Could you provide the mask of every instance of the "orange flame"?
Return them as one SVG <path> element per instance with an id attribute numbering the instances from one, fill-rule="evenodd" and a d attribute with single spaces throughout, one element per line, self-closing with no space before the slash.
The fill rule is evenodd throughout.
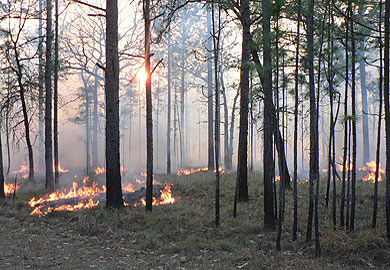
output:
<path id="1" fill-rule="evenodd" d="M 29 175 L 28 172 L 29 171 L 28 167 L 25 163 L 24 161 L 22 165 L 21 165 L 19 170 L 15 171 L 12 172 L 16 175 L 22 175 L 20 176 L 24 179 L 27 179 Z"/>
<path id="2" fill-rule="evenodd" d="M 368 174 L 361 180 L 365 182 L 370 182 L 374 183 L 375 181 L 376 163 L 376 161 L 366 162 L 366 166 L 359 168 L 359 171 L 368 171 Z M 382 179 L 382 173 L 383 175 L 385 174 L 385 170 L 382 168 L 380 163 L 379 162 L 379 167 L 378 182 L 380 182 L 384 179 Z"/>
<path id="3" fill-rule="evenodd" d="M 175 202 L 175 198 L 172 197 L 171 184 L 167 184 L 163 187 L 165 188 L 159 192 L 161 192 L 160 199 L 158 199 L 155 197 L 153 197 L 152 205 L 154 206 L 170 204 L 174 204 Z M 146 201 L 144 197 L 143 199 L 142 197 L 141 202 L 144 205 L 142 206 L 146 206 Z M 134 205 L 137 206 L 137 204 Z"/>
<path id="4" fill-rule="evenodd" d="M 58 162 L 58 169 L 59 173 L 66 173 L 70 171 L 67 169 L 62 168 L 60 164 L 60 162 Z M 55 164 L 53 159 L 53 173 L 55 170 Z"/>
<path id="5" fill-rule="evenodd" d="M 5 195 L 6 195 L 14 193 L 15 189 L 15 184 L 10 184 L 4 183 L 4 189 Z M 20 189 L 19 188 L 19 184 L 16 184 L 16 190 Z"/>
<path id="6" fill-rule="evenodd" d="M 208 171 L 208 167 L 203 167 L 199 168 L 183 169 L 182 169 L 177 172 L 178 177 L 179 176 L 186 175 L 190 175 L 194 173 L 200 172 L 204 172 Z M 230 172 L 226 172 L 224 168 L 225 167 L 219 167 L 219 172 L 221 172 L 223 174 L 228 173 L 226 174 L 230 174 Z M 216 170 L 216 168 L 214 171 L 215 174 Z"/>
<path id="7" fill-rule="evenodd" d="M 98 175 L 100 175 L 106 173 L 106 169 L 104 167 L 100 167 L 98 166 L 95 170 L 95 174 Z"/>

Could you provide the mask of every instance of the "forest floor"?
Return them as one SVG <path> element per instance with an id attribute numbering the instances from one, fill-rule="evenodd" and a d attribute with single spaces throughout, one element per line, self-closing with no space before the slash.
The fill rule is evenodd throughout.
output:
<path id="1" fill-rule="evenodd" d="M 213 173 L 201 172 L 186 176 L 178 176 L 156 175 L 157 181 L 174 183 L 173 193 L 177 200 L 175 204 L 154 207 L 152 212 L 146 212 L 143 207 L 131 208 L 127 207 L 118 211 L 109 210 L 102 207 L 74 212 L 54 212 L 42 217 L 30 216 L 31 209 L 27 203 L 34 193 L 22 190 L 17 193 L 16 200 L 8 199 L 0 201 L 0 269 L 301 269 L 390 269 L 390 243 L 385 238 L 384 193 L 385 184 L 380 182 L 378 225 L 376 229 L 371 229 L 371 221 L 373 184 L 359 181 L 357 187 L 356 231 L 352 233 L 346 233 L 344 229 L 333 230 L 331 210 L 324 207 L 325 181 L 321 187 L 320 216 L 320 225 L 322 257 L 316 259 L 314 242 L 305 242 L 308 202 L 308 184 L 299 184 L 299 233 L 297 241 L 292 241 L 292 224 L 293 216 L 292 191 L 286 191 L 286 213 L 282 238 L 282 251 L 278 252 L 275 247 L 276 231 L 263 230 L 263 213 L 262 178 L 261 174 L 249 174 L 250 203 L 240 203 L 238 207 L 238 215 L 236 219 L 232 217 L 235 174 L 221 176 L 221 225 L 217 229 L 214 224 L 214 194 L 215 182 Z"/>

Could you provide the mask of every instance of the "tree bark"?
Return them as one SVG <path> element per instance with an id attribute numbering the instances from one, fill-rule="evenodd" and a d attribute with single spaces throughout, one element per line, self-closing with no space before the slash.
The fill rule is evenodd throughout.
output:
<path id="1" fill-rule="evenodd" d="M 250 13 L 249 0 L 241 0 L 241 21 L 243 32 L 241 61 L 240 84 L 241 97 L 240 104 L 240 117 L 239 136 L 238 153 L 237 176 L 238 190 L 237 197 L 238 201 L 248 202 L 249 199 L 247 179 L 248 167 L 247 165 L 248 161 L 248 114 L 249 92 L 249 71 L 250 49 L 249 45 L 250 39 Z"/>
<path id="2" fill-rule="evenodd" d="M 0 198 L 4 198 L 5 196 L 5 190 L 4 186 L 5 182 L 4 173 L 3 160 L 3 156 L 2 143 L 1 132 L 0 134 Z M 1 124 L 2 124 L 0 120 L 0 130 L 1 128 Z"/>
<path id="3" fill-rule="evenodd" d="M 150 11 L 150 0 L 143 0 L 143 7 L 145 27 L 145 62 L 146 80 L 145 84 L 146 94 L 146 121 L 147 161 L 146 167 L 147 171 L 146 190 L 146 211 L 152 211 L 153 187 L 153 126 L 152 113 L 151 76 L 150 49 L 151 28 Z"/>
<path id="4" fill-rule="evenodd" d="M 58 0 L 55 0 L 55 45 L 54 68 L 54 105 L 54 160 L 55 172 L 54 179 L 55 187 L 58 191 L 59 187 L 59 159 L 58 138 L 58 86 L 59 58 L 58 52 L 59 48 L 59 40 L 58 34 L 59 36 L 58 26 L 59 22 L 58 5 Z"/>
<path id="5" fill-rule="evenodd" d="M 168 91 L 167 96 L 168 94 L 167 100 L 168 98 L 167 119 L 167 174 L 171 174 L 171 58 L 172 54 L 171 47 L 171 38 L 170 31 L 169 29 L 168 36 L 168 79 L 167 77 L 168 83 Z"/>
<path id="6" fill-rule="evenodd" d="M 39 20 L 38 33 L 39 37 L 38 52 L 39 61 L 38 72 L 38 131 L 38 157 L 39 155 L 38 164 L 39 164 L 38 169 L 39 172 L 42 172 L 44 167 L 44 150 L 45 152 L 44 145 L 44 123 L 43 100 L 44 76 L 43 65 L 44 67 L 43 52 L 43 23 L 42 14 L 44 11 L 43 0 L 39 0 L 39 14 L 38 16 Z"/>
<path id="7" fill-rule="evenodd" d="M 213 98 L 212 100 L 213 92 L 213 82 L 212 75 L 213 77 L 212 68 L 212 54 L 211 56 L 212 48 L 212 40 L 211 33 L 212 35 L 211 16 L 210 11 L 211 10 L 207 9 L 207 29 L 208 33 L 207 38 L 207 44 L 206 48 L 207 52 L 207 70 L 208 76 L 207 74 L 208 86 L 208 170 L 213 172 L 214 168 L 214 151 L 213 132 L 214 134 L 213 125 L 214 122 L 213 117 Z"/>
<path id="8" fill-rule="evenodd" d="M 264 75 L 263 89 L 264 95 L 264 118 L 263 122 L 264 136 L 263 169 L 264 173 L 264 226 L 271 229 L 275 229 L 275 221 L 274 202 L 272 184 L 274 173 L 273 146 L 273 131 L 275 123 L 273 117 L 268 117 L 276 113 L 273 111 L 272 88 L 272 61 L 271 34 L 270 30 L 271 12 L 271 2 L 268 0 L 264 0 L 262 4 L 263 16 L 263 53 Z"/>
<path id="9" fill-rule="evenodd" d="M 46 94 L 45 97 L 45 157 L 46 179 L 45 188 L 47 193 L 53 192 L 55 188 L 54 184 L 53 171 L 53 160 L 52 121 L 52 80 L 51 76 L 52 72 L 52 48 L 51 50 L 52 42 L 52 0 L 46 0 L 47 14 L 47 22 L 46 45 L 46 56 L 45 79 Z"/>
<path id="10" fill-rule="evenodd" d="M 119 122 L 119 68 L 118 45 L 118 0 L 106 0 L 106 64 L 105 77 L 106 121 L 106 136 L 105 140 L 106 146 L 105 152 L 106 158 L 106 166 L 107 170 L 106 175 L 106 206 L 112 208 L 118 208 L 123 207 L 123 203 L 121 183 L 120 164 L 120 145 Z"/>
<path id="11" fill-rule="evenodd" d="M 390 23 L 389 21 L 390 17 L 390 0 L 385 0 L 385 18 L 384 16 L 385 23 L 385 27 L 384 62 L 384 92 L 385 114 L 386 136 L 386 221 L 387 235 L 387 239 L 390 240 L 390 115 L 389 92 L 389 86 L 390 82 L 389 73 L 390 69 L 389 68 L 389 49 L 390 45 L 389 43 L 390 37 L 389 39 Z"/>

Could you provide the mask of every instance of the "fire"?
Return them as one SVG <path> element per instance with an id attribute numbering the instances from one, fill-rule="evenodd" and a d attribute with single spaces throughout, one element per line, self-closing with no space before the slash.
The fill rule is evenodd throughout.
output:
<path id="1" fill-rule="evenodd" d="M 62 168 L 60 164 L 60 162 L 58 162 L 58 169 L 59 173 L 66 173 L 70 171 L 67 169 Z M 55 164 L 53 159 L 53 173 L 55 170 Z"/>
<path id="2" fill-rule="evenodd" d="M 100 175 L 106 173 L 106 169 L 104 167 L 100 167 L 98 166 L 95 170 L 95 174 L 98 175 Z"/>
<path id="3" fill-rule="evenodd" d="M 368 173 L 362 180 L 362 181 L 375 183 L 376 162 L 375 161 L 371 161 L 366 163 L 366 166 L 359 168 L 359 171 L 368 171 Z M 382 168 L 380 163 L 379 162 L 379 167 L 378 182 L 382 181 L 382 173 L 384 176 L 385 172 L 383 168 Z"/>
<path id="4" fill-rule="evenodd" d="M 166 184 L 161 192 L 160 199 L 158 199 L 155 197 L 153 197 L 152 205 L 154 206 L 170 204 L 174 204 L 175 202 L 175 198 L 172 197 L 171 184 Z M 146 206 L 146 201 L 144 197 L 143 199 L 142 197 L 141 202 L 144 205 L 142 206 Z"/>
<path id="5" fill-rule="evenodd" d="M 201 167 L 203 168 L 199 168 L 183 169 L 179 170 L 177 173 L 178 176 L 186 175 L 190 175 L 194 173 L 200 172 L 204 172 L 208 171 L 208 167 Z M 219 167 L 219 172 L 221 172 L 223 174 L 228 173 L 226 174 L 230 174 L 230 172 L 226 172 L 224 168 L 225 167 Z M 216 172 L 216 170 L 213 171 Z"/>
<path id="6" fill-rule="evenodd" d="M 15 189 L 15 184 L 9 184 L 5 183 L 4 186 L 5 195 L 11 194 L 14 193 Z M 16 184 L 16 190 L 20 189 L 19 188 L 19 184 Z"/>
<path id="7" fill-rule="evenodd" d="M 27 179 L 29 175 L 28 172 L 29 171 L 28 167 L 25 163 L 24 161 L 22 165 L 21 165 L 19 170 L 15 171 L 12 172 L 16 175 L 22 175 L 20 176 L 24 179 Z"/>
<path id="8" fill-rule="evenodd" d="M 42 216 L 55 211 L 68 211 L 70 212 L 94 207 L 100 205 L 101 200 L 105 198 L 106 189 L 105 185 L 99 187 L 98 183 L 90 180 L 88 176 L 82 180 L 82 184 L 80 187 L 77 182 L 73 182 L 72 186 L 69 190 L 65 189 L 60 192 L 55 192 L 40 198 L 32 198 L 29 202 L 30 207 L 34 208 L 30 215 L 35 215 Z M 161 194 L 159 198 L 153 197 L 153 205 L 162 205 L 175 203 L 175 199 L 172 195 L 171 184 L 166 184 L 160 191 Z M 127 184 L 129 185 L 122 186 L 122 191 L 129 193 L 137 192 L 132 184 Z M 143 198 L 138 201 L 145 205 L 145 198 Z M 125 202 L 125 206 L 130 206 L 129 202 Z M 134 207 L 138 205 L 138 203 L 134 203 Z"/>

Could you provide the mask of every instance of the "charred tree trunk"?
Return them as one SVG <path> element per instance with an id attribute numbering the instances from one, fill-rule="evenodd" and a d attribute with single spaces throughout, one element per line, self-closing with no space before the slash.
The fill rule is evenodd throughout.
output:
<path id="1" fill-rule="evenodd" d="M 152 211 L 153 187 L 153 126 L 152 113 L 151 76 L 150 49 L 151 28 L 150 11 L 150 0 L 143 0 L 143 8 L 145 27 L 145 60 L 146 82 L 146 121 L 147 161 L 147 169 L 146 192 L 146 211 Z"/>
<path id="2" fill-rule="evenodd" d="M 106 0 L 106 59 L 105 82 L 106 116 L 106 130 L 105 139 L 106 147 L 105 151 L 107 172 L 106 173 L 106 185 L 107 189 L 106 194 L 106 206 L 112 208 L 119 208 L 123 207 L 123 203 L 121 183 L 120 164 L 120 145 L 119 122 L 119 68 L 118 45 L 118 0 Z"/>
<path id="3" fill-rule="evenodd" d="M 45 85 L 46 89 L 45 102 L 45 157 L 46 179 L 45 188 L 47 193 L 53 192 L 55 188 L 54 184 L 53 171 L 53 166 L 52 131 L 52 80 L 51 76 L 52 72 L 52 33 L 52 0 L 46 0 L 47 12 L 47 22 L 46 45 L 46 55 L 45 78 Z"/>

